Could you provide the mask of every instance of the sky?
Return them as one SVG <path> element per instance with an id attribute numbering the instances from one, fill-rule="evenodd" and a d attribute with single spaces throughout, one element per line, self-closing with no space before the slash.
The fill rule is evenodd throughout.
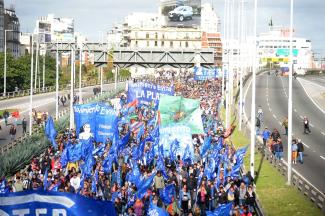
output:
<path id="1" fill-rule="evenodd" d="M 66 0 L 5 0 L 5 5 L 14 4 L 21 24 L 21 32 L 31 32 L 35 26 L 36 19 L 41 16 L 45 16 L 49 13 L 53 13 L 58 17 L 70 17 L 75 19 L 75 30 L 81 33 L 91 40 L 99 40 L 100 36 L 100 31 L 106 31 L 110 29 L 113 24 L 123 20 L 124 17 L 133 12 L 152 12 L 154 13 L 158 11 L 159 0 Z M 325 0 L 294 0 L 294 27 L 296 36 L 304 37 L 312 41 L 313 50 L 317 53 L 321 53 L 325 56 L 325 26 L 323 22 L 325 19 L 325 13 L 323 13 L 325 6 Z M 290 0 L 258 0 L 258 25 L 257 32 L 259 33 L 268 31 L 268 23 L 272 17 L 274 25 L 289 26 Z M 202 0 L 202 2 L 208 2 L 212 3 L 218 15 L 221 19 L 221 23 L 223 23 L 224 0 Z M 244 0 L 246 4 L 248 22 L 248 26 L 252 26 L 253 14 L 253 6 L 254 0 Z M 237 2 L 240 0 L 233 0 Z"/>

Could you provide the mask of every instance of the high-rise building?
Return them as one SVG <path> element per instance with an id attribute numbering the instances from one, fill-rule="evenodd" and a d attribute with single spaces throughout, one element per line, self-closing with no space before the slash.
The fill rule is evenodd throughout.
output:
<path id="1" fill-rule="evenodd" d="M 20 54 L 20 24 L 19 19 L 16 14 L 13 6 L 12 5 L 9 9 L 5 9 L 4 12 L 4 31 L 6 35 L 6 40 L 7 52 L 10 52 L 14 57 L 18 57 Z"/>

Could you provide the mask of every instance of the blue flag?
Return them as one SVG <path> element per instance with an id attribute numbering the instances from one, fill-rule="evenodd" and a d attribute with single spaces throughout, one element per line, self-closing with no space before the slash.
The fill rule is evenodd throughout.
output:
<path id="1" fill-rule="evenodd" d="M 92 192 L 97 193 L 97 189 L 98 177 L 98 170 L 96 170 L 92 180 Z"/>
<path id="2" fill-rule="evenodd" d="M 123 149 L 127 144 L 130 138 L 131 132 L 128 132 L 122 139 L 118 139 L 118 150 Z"/>
<path id="3" fill-rule="evenodd" d="M 68 161 L 71 162 L 75 162 L 81 160 L 82 156 L 82 145 L 81 143 L 78 143 L 74 144 L 70 144 L 68 147 L 67 156 L 68 154 Z"/>
<path id="4" fill-rule="evenodd" d="M 201 155 L 203 158 L 211 146 L 211 142 L 212 138 L 213 137 L 209 136 L 205 138 L 204 141 L 204 142 L 201 148 Z"/>
<path id="5" fill-rule="evenodd" d="M 80 165 L 80 170 L 81 168 L 82 174 L 84 174 L 86 176 L 91 176 L 94 164 L 95 164 L 95 161 L 93 157 L 91 156 L 93 155 L 88 155 L 83 164 Z"/>
<path id="6" fill-rule="evenodd" d="M 45 127 L 45 133 L 47 137 L 48 137 L 51 142 L 52 145 L 56 150 L 57 148 L 56 140 L 55 139 L 57 134 L 54 123 L 53 118 L 50 116 L 49 116 L 46 122 Z"/>
<path id="7" fill-rule="evenodd" d="M 139 186 L 140 178 L 141 175 L 140 172 L 138 165 L 136 162 L 137 161 L 132 160 L 131 167 L 132 165 L 132 171 L 128 173 L 127 177 L 127 181 L 128 181 L 135 184 L 138 187 Z"/>
<path id="8" fill-rule="evenodd" d="M 112 154 L 108 155 L 103 161 L 103 165 L 102 163 L 104 173 L 110 173 L 112 168 L 113 159 L 114 161 L 115 157 L 112 155 L 114 154 Z"/>
<path id="9" fill-rule="evenodd" d="M 145 179 L 143 179 L 139 185 L 141 186 L 139 187 L 137 192 L 136 193 L 136 197 L 140 199 L 142 199 L 145 195 L 146 194 L 148 189 L 152 184 L 154 178 L 156 174 L 156 173 L 155 171 L 152 175 Z"/>
<path id="10" fill-rule="evenodd" d="M 235 154 L 237 159 L 236 165 L 237 164 L 242 164 L 243 162 L 243 157 L 245 156 L 248 146 L 246 146 L 242 148 L 237 150 Z"/>
<path id="11" fill-rule="evenodd" d="M 27 215 L 36 215 L 36 209 L 43 209 L 44 215 L 55 215 L 56 211 L 57 215 L 67 215 L 90 216 L 95 216 L 99 215 L 104 216 L 116 216 L 115 208 L 113 203 L 108 201 L 96 200 L 84 197 L 77 194 L 58 192 L 43 191 L 39 190 L 40 191 L 25 191 L 21 192 L 4 194 L 0 194 L 0 215 L 12 215 L 13 211 L 20 209 L 25 209 L 31 212 Z"/>
<path id="12" fill-rule="evenodd" d="M 172 198 L 174 197 L 175 199 L 176 195 L 175 186 L 174 184 L 170 184 L 168 185 L 159 192 L 160 197 L 165 204 L 170 205 L 168 204 L 172 203 Z"/>
<path id="13" fill-rule="evenodd" d="M 68 148 L 66 147 L 63 151 L 61 155 L 60 160 L 61 165 L 63 168 L 67 166 L 65 165 L 67 165 L 69 161 L 68 160 Z"/>
<path id="14" fill-rule="evenodd" d="M 158 207 L 152 203 L 150 203 L 150 206 L 148 210 L 148 216 L 169 216 L 169 214 L 163 209 Z"/>
<path id="15" fill-rule="evenodd" d="M 165 167 L 164 163 L 163 158 L 160 154 L 158 157 L 157 164 L 157 170 L 160 170 L 161 171 L 164 178 L 167 179 L 168 179 L 167 173 Z"/>
<path id="16" fill-rule="evenodd" d="M 93 145 L 93 140 L 94 139 L 90 138 L 87 140 L 82 140 L 78 141 L 81 142 L 81 146 L 82 150 L 81 155 L 82 153 L 81 158 L 84 159 L 85 159 L 92 155 L 93 149 L 94 148 Z"/>
<path id="17" fill-rule="evenodd" d="M 231 201 L 230 203 L 222 205 L 221 205 L 216 209 L 213 211 L 207 211 L 206 214 L 208 216 L 229 216 L 230 212 L 232 208 L 233 203 Z"/>
<path id="18" fill-rule="evenodd" d="M 233 166 L 232 169 L 231 173 L 230 174 L 231 177 L 239 177 L 239 175 L 240 169 L 242 164 L 240 163 L 238 164 Z"/>
<path id="19" fill-rule="evenodd" d="M 183 162 L 186 164 L 191 164 L 192 160 L 192 158 L 191 160 L 192 156 L 189 147 L 190 149 L 189 145 L 190 144 L 188 144 L 185 149 L 184 154 L 182 158 Z"/>
<path id="20" fill-rule="evenodd" d="M 144 133 L 145 129 L 144 125 L 142 125 L 139 130 L 138 135 L 137 133 L 137 138 L 136 138 L 139 143 L 142 136 Z"/>

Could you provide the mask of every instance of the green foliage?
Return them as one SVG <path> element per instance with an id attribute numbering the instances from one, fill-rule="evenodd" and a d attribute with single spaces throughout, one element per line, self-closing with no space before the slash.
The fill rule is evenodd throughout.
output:
<path id="1" fill-rule="evenodd" d="M 127 78 L 131 76 L 131 73 L 129 69 L 123 68 L 121 70 L 120 68 L 119 75 L 121 78 Z"/>
<path id="2" fill-rule="evenodd" d="M 9 151 L 0 156 L 0 176 L 11 176 L 21 169 L 22 168 L 29 164 L 32 158 L 41 154 L 50 144 L 50 143 L 47 138 L 44 137 L 43 134 L 36 134 L 23 140 L 23 142 L 19 144 L 15 147 Z"/>
<path id="3" fill-rule="evenodd" d="M 20 89 L 28 89 L 30 86 L 30 81 L 31 59 L 31 55 L 29 54 L 24 55 L 17 58 L 14 58 L 11 53 L 7 53 L 7 91 L 10 92 L 15 90 L 15 87 L 18 87 Z M 45 78 L 46 86 L 54 85 L 55 81 L 55 59 L 47 54 L 45 60 Z M 39 56 L 39 72 L 38 76 L 41 77 L 42 82 L 43 62 L 43 58 L 45 57 Z M 4 69 L 4 54 L 0 52 L 0 66 L 2 72 Z M 0 82 L 0 91 L 3 91 L 3 82 Z M 3 71 L 0 75 L 0 79 L 3 80 L 3 75 L 4 77 Z M 36 59 L 34 56 L 34 60 Z M 35 70 L 35 64 L 34 67 Z"/>

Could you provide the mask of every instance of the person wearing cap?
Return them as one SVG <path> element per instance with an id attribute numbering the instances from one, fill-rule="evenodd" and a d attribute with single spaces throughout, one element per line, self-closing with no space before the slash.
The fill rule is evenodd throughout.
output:
<path id="1" fill-rule="evenodd" d="M 297 149 L 298 153 L 298 157 L 299 157 L 298 159 L 301 164 L 303 164 L 303 157 L 304 147 L 302 143 L 301 139 L 298 139 L 297 143 L 298 151 Z"/>

